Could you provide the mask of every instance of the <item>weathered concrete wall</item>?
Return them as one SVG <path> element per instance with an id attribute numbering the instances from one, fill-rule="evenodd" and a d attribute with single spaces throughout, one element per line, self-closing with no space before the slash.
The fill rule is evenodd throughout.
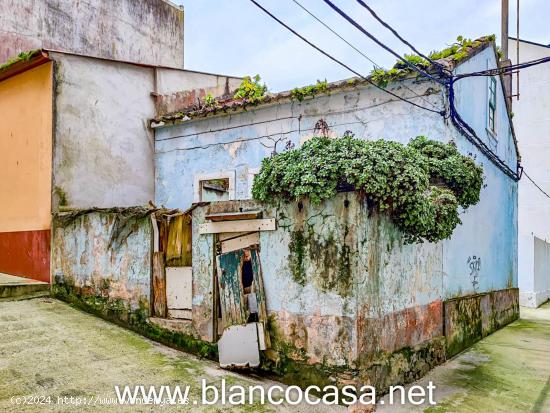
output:
<path id="1" fill-rule="evenodd" d="M 26 50 L 43 48 L 71 52 L 86 55 L 139 63 L 183 68 L 184 31 L 183 11 L 165 0 L 121 0 L 117 1 L 107 0 L 75 1 L 71 0 L 1 0 L 0 5 L 0 63 Z"/>
<path id="2" fill-rule="evenodd" d="M 448 299 L 454 294 L 461 295 L 517 287 L 518 283 L 518 253 L 518 184 L 503 174 L 498 168 L 461 136 L 454 139 L 463 154 L 472 154 L 484 169 L 484 187 L 481 192 L 480 202 L 460 216 L 464 224 L 457 227 L 450 240 L 446 241 L 446 262 L 444 270 L 448 277 Z M 456 85 L 456 106 L 460 114 L 475 130 L 477 134 L 511 169 L 515 171 L 518 158 L 514 144 L 503 92 L 499 78 L 497 78 L 496 136 L 491 135 L 487 130 L 488 104 L 488 82 L 486 77 L 462 79 Z M 492 48 L 486 49 L 456 68 L 458 73 L 497 67 L 495 54 Z"/>
<path id="3" fill-rule="evenodd" d="M 514 123 L 519 140 L 523 166 L 531 178 L 546 192 L 550 193 L 550 175 L 548 165 L 550 154 L 548 135 L 550 128 L 550 69 L 545 65 L 540 65 L 521 71 L 519 88 L 520 99 L 513 98 Z M 525 177 L 519 183 L 519 285 L 521 306 L 537 307 L 550 298 L 550 262 L 548 255 L 535 253 L 542 246 L 537 240 L 548 243 L 550 239 L 550 221 L 548 217 L 550 210 L 548 198 Z M 520 41 L 520 62 L 528 61 L 550 56 L 550 46 Z M 516 39 L 510 39 L 509 46 L 512 63 L 516 63 Z M 519 93 L 516 89 L 516 78 L 513 80 L 513 94 Z"/>
<path id="4" fill-rule="evenodd" d="M 56 53 L 51 55 L 56 60 L 55 121 L 54 172 L 54 211 L 60 204 L 77 208 L 144 205 L 154 197 L 152 146 L 152 134 L 148 129 L 145 121 L 154 111 L 154 103 L 150 93 L 153 89 L 153 74 L 151 69 L 127 64 Z"/>
<path id="5" fill-rule="evenodd" d="M 234 85 L 238 79 L 204 73 L 170 69 L 160 69 L 54 52 L 49 54 L 55 61 L 55 137 L 53 171 L 53 204 L 54 212 L 60 205 L 76 208 L 103 207 L 125 207 L 145 204 L 154 199 L 154 175 L 153 134 L 146 122 L 156 114 L 156 98 L 150 94 L 156 91 L 162 96 L 180 91 L 191 90 L 193 94 L 204 95 L 209 91 L 224 89 L 226 84 Z"/>
<path id="6" fill-rule="evenodd" d="M 0 82 L 0 163 L 1 167 L 0 192 L 0 273 L 6 273 L 50 282 L 49 260 L 50 242 L 52 150 L 52 114 L 53 64 L 47 61 L 41 65 Z"/>
<path id="7" fill-rule="evenodd" d="M 90 212 L 76 217 L 68 223 L 63 223 L 58 217 L 53 221 L 52 272 L 54 283 L 58 286 L 66 286 L 70 291 L 86 300 L 99 300 L 97 304 L 106 306 L 114 311 L 124 312 L 139 309 L 148 310 L 151 291 L 151 267 L 152 239 L 151 218 L 147 216 L 131 222 L 129 228 L 112 241 L 113 234 L 117 227 L 117 220 L 124 220 L 124 215 L 108 212 Z"/>
<path id="8" fill-rule="evenodd" d="M 250 201 L 217 202 L 195 208 L 193 214 L 193 325 L 196 336 L 208 341 L 216 339 L 212 333 L 214 300 L 213 271 L 214 254 L 213 235 L 199 235 L 199 225 L 207 221 L 204 216 L 215 213 L 263 209 L 263 218 L 276 218 L 277 230 L 260 232 L 260 255 L 272 345 L 282 361 L 289 359 L 306 364 L 320 365 L 340 370 L 339 374 L 326 370 L 323 374 L 340 380 L 344 371 L 355 372 L 355 379 L 373 384 L 384 389 L 393 384 L 412 381 L 423 375 L 431 368 L 490 333 L 516 319 L 519 315 L 517 288 L 445 300 L 446 275 L 442 270 L 446 252 L 443 243 L 404 244 L 399 230 L 385 217 L 370 210 L 360 195 L 350 191 L 314 207 L 306 202 L 266 206 Z"/>
<path id="9" fill-rule="evenodd" d="M 517 288 L 508 289 L 469 296 L 456 298 L 445 302 L 444 308 L 445 316 L 445 330 L 447 357 L 452 357 L 482 338 L 515 320 L 519 317 L 519 293 Z"/>
<path id="10" fill-rule="evenodd" d="M 517 286 L 517 183 L 506 176 L 458 132 L 450 122 L 443 120 L 439 114 L 430 113 L 393 99 L 383 92 L 369 87 L 351 87 L 302 101 L 281 102 L 226 115 L 222 114 L 184 122 L 178 125 L 158 128 L 155 132 L 155 149 L 156 175 L 155 200 L 157 204 L 186 209 L 194 200 L 196 177 L 205 174 L 217 174 L 234 178 L 234 199 L 249 199 L 253 176 L 260 166 L 261 160 L 272 153 L 275 147 L 280 152 L 288 142 L 297 146 L 315 134 L 315 125 L 321 118 L 328 124 L 331 135 L 340 136 L 348 130 L 360 138 L 369 140 L 381 138 L 405 143 L 419 134 L 436 140 L 455 142 L 462 153 L 472 155 L 484 168 L 484 185 L 479 203 L 461 214 L 462 225 L 458 226 L 450 239 L 441 243 L 444 252 L 440 270 L 444 278 L 442 299 Z M 485 126 L 487 97 L 484 83 L 479 85 L 479 79 L 466 80 L 456 83 L 458 109 L 472 125 L 482 139 L 492 146 L 511 168 L 516 168 L 517 156 L 509 129 L 503 94 L 498 87 L 497 139 L 488 136 Z M 408 96 L 421 95 L 415 101 L 429 107 L 443 108 L 445 98 L 438 85 L 431 82 L 405 82 L 406 90 L 402 84 L 395 84 L 393 91 Z M 494 59 L 494 51 L 488 47 L 458 68 L 468 71 L 486 69 L 488 60 Z"/>
<path id="11" fill-rule="evenodd" d="M 157 72 L 157 91 L 158 95 L 156 99 L 156 116 L 175 112 L 193 105 L 200 105 L 204 104 L 205 97 L 210 94 L 214 97 L 225 96 L 232 93 L 242 82 L 242 78 L 188 71 L 164 70 L 160 68 Z"/>

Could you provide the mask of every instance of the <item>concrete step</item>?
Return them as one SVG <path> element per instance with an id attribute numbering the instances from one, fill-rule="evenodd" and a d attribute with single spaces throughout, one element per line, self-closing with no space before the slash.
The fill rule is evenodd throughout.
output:
<path id="1" fill-rule="evenodd" d="M 42 282 L 20 277 L 13 276 L 5 274 L 0 274 L 0 300 L 25 299 L 50 295 L 50 286 L 48 283 Z"/>

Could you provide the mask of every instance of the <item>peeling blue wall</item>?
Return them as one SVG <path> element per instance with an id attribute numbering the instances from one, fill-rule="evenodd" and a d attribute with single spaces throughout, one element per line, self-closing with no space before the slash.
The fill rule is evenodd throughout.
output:
<path id="1" fill-rule="evenodd" d="M 81 215 L 70 223 L 62 225 L 55 219 L 52 237 L 52 273 L 56 284 L 65 283 L 84 291 L 88 290 L 87 295 L 103 296 L 112 300 L 120 300 L 133 309 L 149 305 L 151 290 L 152 225 L 149 216 L 142 218 L 133 226 L 132 230 L 120 245 L 109 246 L 111 236 L 117 213 L 95 212 Z"/>
<path id="2" fill-rule="evenodd" d="M 472 155 L 484 168 L 484 184 L 480 203 L 461 214 L 463 224 L 456 229 L 451 239 L 441 242 L 437 248 L 442 248 L 441 274 L 443 298 L 517 286 L 517 184 L 506 176 L 460 134 L 449 121 L 436 114 L 421 110 L 400 101 L 396 101 L 379 90 L 362 86 L 335 92 L 328 96 L 320 96 L 300 102 L 289 102 L 263 106 L 243 112 L 190 121 L 180 125 L 156 129 L 155 150 L 156 181 L 155 198 L 157 205 L 186 209 L 193 201 L 193 179 L 198 174 L 232 171 L 235 177 L 235 199 L 245 199 L 249 197 L 251 170 L 259 167 L 262 159 L 272 153 L 275 141 L 280 140 L 276 149 L 282 150 L 287 140 L 296 145 L 314 135 L 315 123 L 322 118 L 329 124 L 331 135 L 340 136 L 348 129 L 364 140 L 382 138 L 406 143 L 417 134 L 445 142 L 454 141 L 462 153 Z M 457 106 L 459 111 L 483 139 L 488 140 L 501 157 L 515 170 L 517 157 L 511 136 L 502 90 L 498 87 L 497 139 L 490 138 L 486 133 L 487 99 L 486 78 L 460 80 L 456 86 Z M 442 109 L 447 99 L 435 83 L 407 81 L 405 90 L 402 82 L 393 86 L 393 91 L 408 97 L 418 94 L 415 101 L 424 105 Z M 488 64 L 496 64 L 493 48 L 487 48 L 459 67 L 460 71 L 486 70 Z M 271 251 L 278 251 L 275 244 Z"/>

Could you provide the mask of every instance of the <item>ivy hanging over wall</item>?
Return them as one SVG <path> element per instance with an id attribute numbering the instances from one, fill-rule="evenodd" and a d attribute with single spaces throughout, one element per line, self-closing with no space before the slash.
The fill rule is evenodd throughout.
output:
<path id="1" fill-rule="evenodd" d="M 255 178 L 252 192 L 254 199 L 272 203 L 278 200 L 296 201 L 307 197 L 314 205 L 335 196 L 339 190 L 356 190 L 366 197 L 372 207 L 388 214 L 397 227 L 402 230 L 407 243 L 427 241 L 434 242 L 450 237 L 455 227 L 460 223 L 458 207 L 468 208 L 478 202 L 483 181 L 483 170 L 469 157 L 460 154 L 452 143 L 446 144 L 431 140 L 423 136 L 416 137 L 407 145 L 387 140 L 367 141 L 355 138 L 349 134 L 341 138 L 314 137 L 299 148 L 286 151 L 264 159 L 259 173 Z"/>

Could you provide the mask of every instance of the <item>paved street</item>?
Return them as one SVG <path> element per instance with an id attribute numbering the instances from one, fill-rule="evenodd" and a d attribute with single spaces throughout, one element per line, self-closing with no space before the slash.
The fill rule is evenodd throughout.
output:
<path id="1" fill-rule="evenodd" d="M 436 386 L 436 407 L 418 406 L 387 407 L 388 397 L 384 398 L 385 405 L 378 408 L 376 412 L 425 412 L 489 412 L 516 412 L 545 413 L 550 412 L 550 302 L 537 309 L 529 309 L 521 308 L 521 319 L 487 337 L 459 356 L 436 368 L 416 384 L 425 385 L 431 380 Z"/>
<path id="2" fill-rule="evenodd" d="M 268 381 L 248 378 L 222 370 L 214 363 L 196 358 L 155 343 L 124 329 L 74 309 L 64 303 L 51 299 L 40 298 L 31 300 L 0 302 L 0 327 L 2 331 L 0 342 L 0 411 L 14 412 L 75 411 L 75 405 L 36 405 L 14 406 L 10 400 L 12 396 L 50 396 L 55 403 L 58 397 L 94 397 L 107 399 L 115 397 L 114 386 L 127 384 L 166 385 L 192 385 L 190 400 L 200 397 L 200 379 L 204 378 L 212 383 L 220 383 L 223 378 L 230 384 L 269 385 Z M 384 400 L 386 405 L 379 405 L 378 412 L 545 412 L 550 412 L 550 303 L 536 310 L 522 310 L 522 319 L 488 337 L 461 355 L 434 370 L 418 384 L 426 385 L 431 379 L 436 386 L 436 406 L 388 406 L 388 396 Z M 300 406 L 261 406 L 257 404 L 232 410 L 261 412 L 274 411 L 305 412 L 346 411 L 342 408 L 328 408 Z M 79 406 L 78 411 L 154 411 L 148 406 Z M 178 411 L 221 411 L 222 406 L 180 406 Z M 155 407 L 155 411 L 176 411 L 173 406 Z"/>
<path id="3" fill-rule="evenodd" d="M 253 380 L 222 370 L 214 363 L 197 358 L 153 342 L 134 333 L 72 308 L 66 304 L 52 299 L 39 298 L 31 300 L 0 302 L 0 412 L 88 412 L 153 411 L 151 406 L 80 406 L 55 404 L 59 396 L 92 397 L 106 399 L 115 397 L 114 385 L 192 385 L 189 400 L 200 399 L 200 381 L 203 377 L 210 383 L 215 384 L 226 378 L 228 385 L 240 384 L 246 386 L 258 384 L 269 385 L 268 381 Z M 272 407 L 255 404 L 232 410 L 238 412 L 308 412 L 308 406 Z M 50 396 L 54 405 L 38 405 L 14 406 L 10 400 L 12 396 Z M 192 411 L 221 412 L 222 406 L 157 406 L 154 411 Z M 346 411 L 342 408 L 319 407 L 317 411 L 329 412 Z"/>

